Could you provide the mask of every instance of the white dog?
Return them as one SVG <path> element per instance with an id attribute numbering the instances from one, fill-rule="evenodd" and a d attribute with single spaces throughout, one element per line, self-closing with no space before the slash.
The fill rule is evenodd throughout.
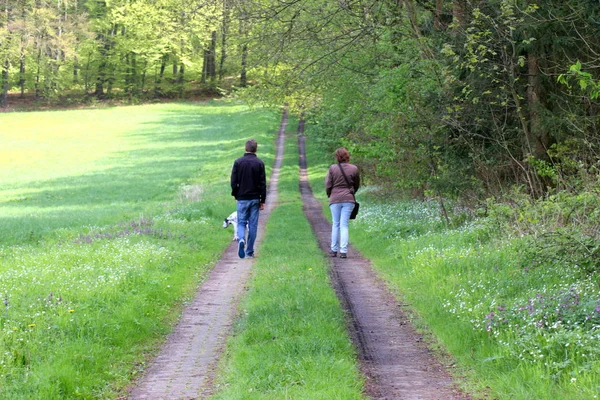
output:
<path id="1" fill-rule="evenodd" d="M 233 234 L 233 238 L 232 240 L 236 241 L 239 239 L 237 235 L 238 220 L 237 215 L 237 211 L 236 211 L 232 213 L 225 219 L 224 218 L 223 227 L 223 228 L 227 228 L 229 225 L 233 225 L 234 232 Z"/>

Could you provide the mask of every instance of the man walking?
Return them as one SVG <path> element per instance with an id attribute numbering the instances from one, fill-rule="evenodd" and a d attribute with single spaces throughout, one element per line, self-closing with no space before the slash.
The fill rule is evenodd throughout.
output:
<path id="1" fill-rule="evenodd" d="M 231 181 L 232 195 L 237 201 L 237 208 L 238 224 L 237 228 L 238 246 L 238 254 L 240 258 L 254 258 L 254 243 L 257 235 L 258 225 L 259 210 L 264 210 L 266 197 L 266 180 L 264 163 L 256 156 L 257 148 L 257 142 L 253 139 L 249 139 L 245 145 L 245 154 L 234 162 L 231 174 Z M 247 243 L 245 243 L 246 225 L 248 225 L 248 234 Z"/>

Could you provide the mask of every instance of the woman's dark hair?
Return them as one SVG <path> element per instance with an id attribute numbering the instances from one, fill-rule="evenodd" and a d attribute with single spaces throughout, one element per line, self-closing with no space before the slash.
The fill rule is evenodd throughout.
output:
<path id="1" fill-rule="evenodd" d="M 335 155 L 336 160 L 340 163 L 349 162 L 350 158 L 350 154 L 346 148 L 342 147 L 336 150 Z"/>
<path id="2" fill-rule="evenodd" d="M 257 144 L 256 140 L 252 139 L 251 139 L 247 141 L 245 145 L 245 151 L 248 152 L 252 153 L 256 153 L 257 149 Z"/>

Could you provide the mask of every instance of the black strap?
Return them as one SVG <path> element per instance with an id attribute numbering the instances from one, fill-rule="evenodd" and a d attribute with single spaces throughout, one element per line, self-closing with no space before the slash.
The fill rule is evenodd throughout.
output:
<path id="1" fill-rule="evenodd" d="M 342 163 L 338 163 L 338 165 L 345 180 L 348 186 L 351 190 L 351 192 L 354 198 L 354 187 L 351 185 L 349 180 L 345 173 L 345 172 L 341 164 Z"/>

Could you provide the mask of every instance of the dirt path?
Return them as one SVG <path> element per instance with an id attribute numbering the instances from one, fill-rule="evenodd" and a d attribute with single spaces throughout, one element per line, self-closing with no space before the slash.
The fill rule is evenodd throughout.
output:
<path id="1" fill-rule="evenodd" d="M 362 257 L 358 251 L 350 247 L 347 259 L 331 258 L 332 264 L 331 275 L 334 287 L 343 305 L 348 313 L 350 333 L 359 351 L 361 369 L 367 380 L 367 394 L 373 399 L 469 399 L 454 387 L 452 380 L 443 367 L 429 351 L 411 325 L 400 305 L 375 275 L 368 260 Z M 307 166 L 305 154 L 305 140 L 302 123 L 299 127 L 300 175 L 300 188 L 304 205 L 304 211 L 311 224 L 323 251 L 328 253 L 330 240 L 331 224 L 324 218 L 321 204 L 313 195 L 307 176 Z"/>
<path id="2" fill-rule="evenodd" d="M 374 399 L 469 399 L 455 388 L 451 379 L 442 366 L 428 350 L 410 324 L 396 300 L 375 276 L 368 261 L 351 247 L 348 259 L 332 258 L 331 276 L 336 291 L 349 316 L 350 333 L 359 351 L 362 371 L 367 379 L 367 395 Z M 194 300 L 186 307 L 180 320 L 156 358 L 139 381 L 132 389 L 128 398 L 134 400 L 176 400 L 204 398 L 211 394 L 215 368 L 236 313 L 236 306 L 251 272 L 252 259 L 238 259 L 236 242 L 232 242 L 200 288 Z M 301 133 L 299 137 L 300 161 L 300 186 L 305 212 L 323 250 L 327 253 L 331 226 L 324 217 L 321 205 L 313 195 L 307 177 L 304 137 Z M 268 188 L 267 208 L 261 213 L 257 245 L 263 236 L 265 223 L 277 202 L 279 173 L 283 158 L 287 113 L 283 114 L 279 132 L 276 158 Z M 298 132 L 303 133 L 303 123 Z"/>
<path id="3" fill-rule="evenodd" d="M 200 288 L 195 298 L 185 309 L 179 322 L 172 332 L 158 355 L 145 374 L 130 392 L 129 399 L 136 400 L 148 399 L 155 400 L 167 399 L 171 400 L 203 398 L 211 393 L 214 370 L 235 316 L 236 306 L 250 275 L 252 259 L 239 259 L 237 255 L 237 242 L 232 242 Z M 266 207 L 261 213 L 257 241 L 258 246 L 263 236 L 265 223 L 277 203 L 279 174 L 283 158 L 287 112 L 283 113 L 277 144 L 277 154 L 269 183 Z"/>

